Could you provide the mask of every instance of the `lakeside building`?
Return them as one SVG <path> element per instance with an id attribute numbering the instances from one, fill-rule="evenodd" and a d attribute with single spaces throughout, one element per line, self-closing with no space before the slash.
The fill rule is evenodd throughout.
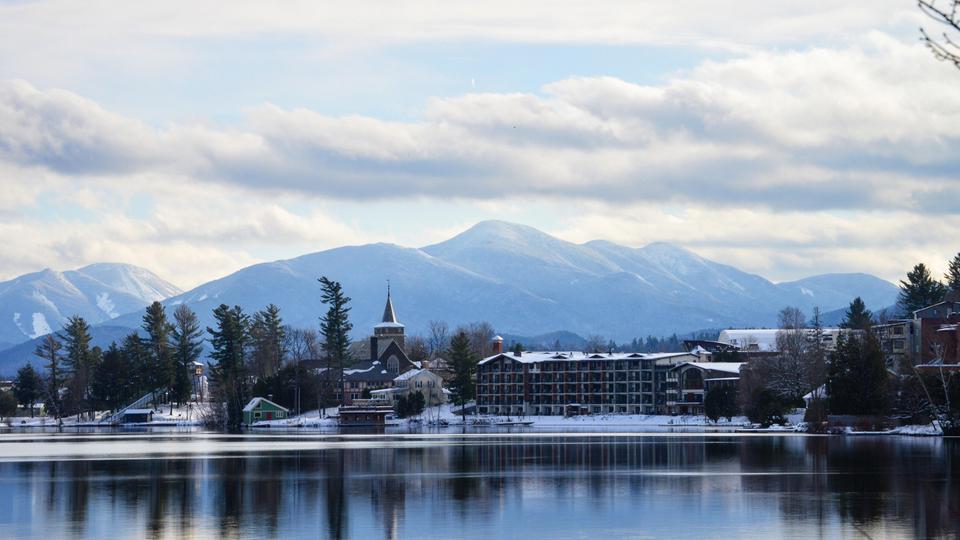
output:
<path id="1" fill-rule="evenodd" d="M 255 397 L 242 409 L 243 422 L 246 426 L 262 420 L 275 420 L 284 419 L 288 417 L 290 410 L 268 399 L 260 397 Z"/>
<path id="2" fill-rule="evenodd" d="M 758 328 L 746 328 L 744 329 L 726 329 L 721 331 L 717 340 L 719 344 L 735 347 L 741 353 L 778 353 L 776 337 L 780 329 Z M 821 342 L 825 349 L 829 351 L 835 350 L 840 334 L 850 331 L 848 329 L 834 328 L 822 328 L 822 335 Z M 806 328 L 807 337 L 811 342 L 815 340 L 813 329 Z"/>
<path id="3" fill-rule="evenodd" d="M 669 392 L 666 403 L 666 414 L 689 414 L 700 415 L 704 414 L 704 399 L 706 394 L 712 388 L 719 386 L 731 386 L 736 387 L 739 382 L 740 368 L 746 363 L 742 362 L 685 362 L 672 367 L 668 372 L 668 377 L 676 381 Z"/>
<path id="4" fill-rule="evenodd" d="M 350 405 L 355 401 L 362 399 L 365 392 L 391 387 L 397 377 L 411 370 L 420 369 L 420 365 L 409 358 L 405 350 L 405 326 L 399 322 L 393 305 L 391 292 L 388 286 L 386 302 L 381 322 L 374 326 L 373 333 L 368 340 L 358 341 L 359 345 L 351 347 L 352 366 L 343 370 L 343 376 L 346 393 L 342 401 L 343 405 Z M 322 374 L 324 380 L 332 390 L 335 400 L 341 401 L 341 388 L 339 382 L 339 368 L 329 365 L 329 360 L 325 358 L 306 360 L 302 363 L 314 373 Z"/>
<path id="5" fill-rule="evenodd" d="M 667 353 L 623 353 L 591 354 L 576 352 L 502 352 L 502 341 L 495 344 L 495 354 L 480 361 L 478 365 L 477 386 L 477 410 L 483 414 L 520 415 L 564 415 L 568 405 L 575 405 L 578 411 L 593 414 L 617 413 L 624 414 L 669 414 L 674 406 L 668 405 L 669 398 L 676 395 L 678 378 L 670 372 L 673 367 L 686 363 L 695 363 L 709 357 L 709 353 L 696 354 L 691 352 Z"/>
<path id="6" fill-rule="evenodd" d="M 441 376 L 427 369 L 411 369 L 399 375 L 393 379 L 391 387 L 371 391 L 371 398 L 386 400 L 395 405 L 400 398 L 409 396 L 419 391 L 423 394 L 426 406 L 434 406 L 446 402 L 445 390 L 443 386 L 443 380 Z"/>
<path id="7" fill-rule="evenodd" d="M 948 365 L 960 363 L 960 302 L 946 300 L 914 311 L 911 318 L 889 320 L 882 324 L 874 325 L 873 329 L 879 340 L 889 368 L 902 373 L 913 366 Z"/>

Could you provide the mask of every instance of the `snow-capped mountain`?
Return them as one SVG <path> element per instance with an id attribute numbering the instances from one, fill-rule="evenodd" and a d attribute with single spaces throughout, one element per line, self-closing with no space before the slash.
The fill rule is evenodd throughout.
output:
<path id="1" fill-rule="evenodd" d="M 635 249 L 600 240 L 581 244 L 567 242 L 530 227 L 497 221 L 486 221 L 449 240 L 419 249 L 382 244 L 337 248 L 286 260 L 252 266 L 167 300 L 168 305 L 186 303 L 196 310 L 205 324 L 211 324 L 210 312 L 219 304 L 240 305 L 251 312 L 273 302 L 280 306 L 287 324 L 316 328 L 323 310 L 317 278 L 325 275 L 342 282 L 351 300 L 355 338 L 365 337 L 382 313 L 387 279 L 391 282 L 397 315 L 412 334 L 425 332 L 429 320 L 444 320 L 452 325 L 481 320 L 490 321 L 502 334 L 535 335 L 563 329 L 583 335 L 598 334 L 621 341 L 650 334 L 659 335 L 710 328 L 775 324 L 777 311 L 790 304 L 810 312 L 815 305 L 826 311 L 846 306 L 853 297 L 860 295 L 869 306 L 885 307 L 895 301 L 897 289 L 893 284 L 865 274 L 830 274 L 782 284 L 709 260 L 672 244 L 658 243 Z M 110 324 L 139 325 L 141 312 L 119 317 Z"/>
<path id="2" fill-rule="evenodd" d="M 281 307 L 286 324 L 316 329 L 323 310 L 317 278 L 324 275 L 342 282 L 351 300 L 354 338 L 363 339 L 382 315 L 387 279 L 392 285 L 394 305 L 409 334 L 425 333 L 430 320 L 444 320 L 451 325 L 486 320 L 504 335 L 535 335 L 564 330 L 583 336 L 596 334 L 619 341 L 650 335 L 659 336 L 711 328 L 775 325 L 777 311 L 790 304 L 811 313 L 815 305 L 825 312 L 845 307 L 854 296 L 861 296 L 869 307 L 877 310 L 895 303 L 898 290 L 894 284 L 866 274 L 826 274 L 780 284 L 702 257 L 684 248 L 660 242 L 635 249 L 600 240 L 579 244 L 564 241 L 530 227 L 498 221 L 486 221 L 444 242 L 417 249 L 381 243 L 332 249 L 291 259 L 251 266 L 183 293 L 145 269 L 125 265 L 99 264 L 68 272 L 45 270 L 0 284 L 0 343 L 14 345 L 59 328 L 67 316 L 75 314 L 112 328 L 138 328 L 147 303 L 161 299 L 169 306 L 186 303 L 197 312 L 203 325 L 213 325 L 211 311 L 220 304 L 239 305 L 251 313 L 273 302 Z"/>
<path id="3" fill-rule="evenodd" d="M 60 272 L 48 269 L 18 277 L 12 280 L 0 283 L 0 344 L 14 345 L 60 329 L 67 318 L 75 314 L 82 316 L 93 324 L 108 321 L 122 314 L 140 310 L 151 302 L 164 299 L 183 292 L 146 269 L 124 264 L 100 263 L 75 270 Z"/>

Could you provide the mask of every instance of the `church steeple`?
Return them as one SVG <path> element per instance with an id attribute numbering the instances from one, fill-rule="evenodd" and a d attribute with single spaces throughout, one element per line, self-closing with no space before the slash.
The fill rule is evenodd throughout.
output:
<path id="1" fill-rule="evenodd" d="M 398 323 L 397 318 L 393 306 L 391 297 L 390 284 L 388 279 L 387 286 L 387 298 L 381 323 Z"/>
<path id="2" fill-rule="evenodd" d="M 398 322 L 396 314 L 393 306 L 389 280 L 387 283 L 387 297 L 382 319 L 382 321 L 374 326 L 374 334 L 371 338 L 371 351 L 372 355 L 371 360 L 375 360 L 379 358 L 382 353 L 392 341 L 395 343 L 403 350 L 405 344 L 404 325 Z"/>

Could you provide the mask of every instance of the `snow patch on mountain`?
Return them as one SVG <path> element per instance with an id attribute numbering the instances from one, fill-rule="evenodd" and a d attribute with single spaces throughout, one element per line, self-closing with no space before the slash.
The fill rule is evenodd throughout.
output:
<path id="1" fill-rule="evenodd" d="M 99 308 L 111 318 L 115 318 L 120 315 L 115 311 L 116 305 L 110 300 L 110 296 L 108 292 L 104 292 L 96 295 L 96 303 Z"/>
<path id="2" fill-rule="evenodd" d="M 6 282 L 0 282 L 0 343 L 11 344 L 21 343 L 38 332 L 61 327 L 71 315 L 79 315 L 92 324 L 102 323 L 123 314 L 141 310 L 153 301 L 179 294 L 180 290 L 147 270 L 126 264 L 99 263 L 79 269 L 61 272 L 49 269 L 21 276 Z"/>
<path id="3" fill-rule="evenodd" d="M 33 332 L 31 336 L 31 339 L 51 333 L 52 329 L 48 323 L 43 313 L 36 312 L 32 314 L 32 324 Z"/>

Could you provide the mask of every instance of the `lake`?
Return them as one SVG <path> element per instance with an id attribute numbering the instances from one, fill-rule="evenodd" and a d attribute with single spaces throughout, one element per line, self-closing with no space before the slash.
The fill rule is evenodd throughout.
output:
<path id="1" fill-rule="evenodd" d="M 960 441 L 939 438 L 806 436 L 717 433 L 548 433 L 533 431 L 411 434 L 313 433 L 234 435 L 196 432 L 0 433 L 0 538 L 61 538 L 525 538 L 900 538 L 960 535 Z"/>

